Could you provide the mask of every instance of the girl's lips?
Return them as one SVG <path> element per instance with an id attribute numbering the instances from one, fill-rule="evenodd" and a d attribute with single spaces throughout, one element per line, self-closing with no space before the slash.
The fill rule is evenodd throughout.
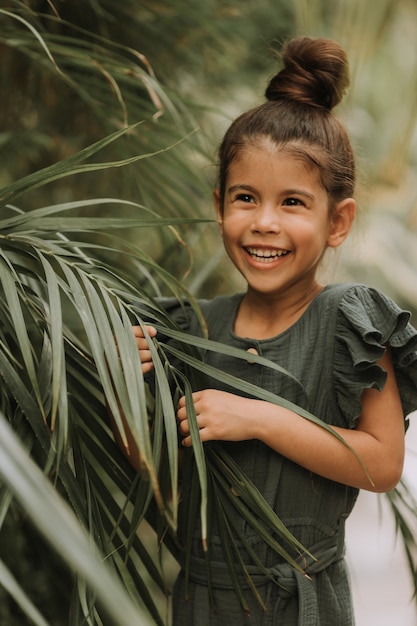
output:
<path id="1" fill-rule="evenodd" d="M 288 250 L 280 249 L 273 249 L 253 247 L 244 247 L 245 251 L 250 255 L 250 257 L 257 261 L 264 262 L 272 262 L 288 254 L 289 252 Z"/>

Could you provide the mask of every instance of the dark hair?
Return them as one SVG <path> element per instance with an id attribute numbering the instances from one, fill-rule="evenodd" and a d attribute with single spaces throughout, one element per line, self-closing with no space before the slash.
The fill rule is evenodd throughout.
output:
<path id="1" fill-rule="evenodd" d="M 265 92 L 267 102 L 239 116 L 231 125 L 225 135 L 219 149 L 219 186 L 221 206 L 223 206 L 227 176 L 230 167 L 242 148 L 259 143 L 259 139 L 267 139 L 319 169 L 322 184 L 329 194 L 330 208 L 337 202 L 354 194 L 355 182 L 355 161 L 351 144 L 344 126 L 332 113 L 332 109 L 341 101 L 349 83 L 349 66 L 346 54 L 339 44 L 331 40 L 298 37 L 289 41 L 283 48 L 282 55 L 284 66 L 271 80 Z"/>

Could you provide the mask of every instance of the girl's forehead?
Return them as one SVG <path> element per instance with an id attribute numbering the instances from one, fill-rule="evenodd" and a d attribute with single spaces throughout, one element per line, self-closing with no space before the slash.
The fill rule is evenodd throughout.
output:
<path id="1" fill-rule="evenodd" d="M 320 178 L 320 167 L 310 152 L 299 145 L 294 143 L 282 144 L 275 144 L 271 142 L 262 141 L 241 146 L 230 164 L 229 173 L 258 165 L 268 166 L 272 168 L 276 167 L 294 170 L 301 174 Z"/>
<path id="2" fill-rule="evenodd" d="M 323 182 L 320 167 L 296 143 L 281 145 L 262 143 L 250 144 L 241 148 L 231 163 L 227 173 L 226 188 L 237 185 L 248 185 L 256 188 L 260 187 L 272 189 L 294 188 L 309 188 L 313 194 L 321 196 L 323 192 L 327 192 Z"/>
<path id="3" fill-rule="evenodd" d="M 237 155 L 244 152 L 257 151 L 264 151 L 265 153 L 276 154 L 282 153 L 294 155 L 294 156 L 306 154 L 316 155 L 322 152 L 322 149 L 317 145 L 302 139 L 291 140 L 287 141 L 276 141 L 269 137 L 261 135 L 243 138 L 235 153 Z"/>

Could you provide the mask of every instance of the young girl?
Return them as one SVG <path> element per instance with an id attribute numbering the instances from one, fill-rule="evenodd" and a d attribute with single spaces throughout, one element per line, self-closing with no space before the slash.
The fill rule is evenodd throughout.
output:
<path id="1" fill-rule="evenodd" d="M 291 40 L 283 50 L 284 68 L 271 80 L 266 91 L 267 102 L 241 115 L 228 129 L 220 148 L 219 184 L 213 196 L 226 252 L 248 284 L 245 293 L 199 302 L 207 322 L 209 338 L 249 352 L 247 362 L 211 352 L 203 356 L 207 363 L 303 406 L 308 398 L 308 410 L 332 426 L 357 453 L 367 467 L 368 475 L 353 452 L 333 435 L 290 410 L 252 397 L 246 397 L 213 379 L 192 394 L 202 442 L 220 441 L 292 532 L 318 560 L 305 566 L 309 578 L 300 576 L 258 537 L 255 531 L 240 523 L 252 546 L 272 576 L 259 578 L 258 590 L 267 610 L 249 593 L 250 616 L 243 611 L 225 568 L 220 540 L 214 528 L 209 537 L 212 568 L 212 594 L 210 598 L 201 547 L 196 533 L 187 602 L 185 598 L 183 573 L 179 575 L 174 592 L 174 624 L 181 626 L 229 625 L 348 626 L 354 623 L 344 552 L 344 525 L 361 488 L 381 492 L 392 490 L 401 477 L 404 455 L 405 416 L 417 408 L 417 332 L 408 322 L 410 316 L 379 291 L 358 284 L 322 285 L 316 275 L 326 249 L 339 247 L 349 234 L 355 215 L 355 161 L 347 133 L 332 112 L 348 85 L 348 65 L 345 53 L 335 41 L 302 37 Z M 188 332 L 199 335 L 199 323 L 194 314 L 170 303 L 170 312 Z M 177 416 L 183 447 L 192 447 L 185 398 L 179 400 Z M 287 369 L 303 386 L 303 393 L 293 380 L 250 360 L 250 353 L 259 354 Z M 144 373 L 154 366 L 140 326 L 134 329 Z M 148 326 L 149 335 L 155 336 L 155 328 Z"/>

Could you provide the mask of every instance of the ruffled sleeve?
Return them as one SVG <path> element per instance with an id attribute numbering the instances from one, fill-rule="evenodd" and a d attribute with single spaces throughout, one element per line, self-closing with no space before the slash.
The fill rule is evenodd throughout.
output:
<path id="1" fill-rule="evenodd" d="M 417 409 L 417 330 L 409 323 L 410 313 L 399 308 L 397 304 L 378 290 L 362 286 L 351 286 L 340 300 L 337 314 L 334 361 L 334 377 L 337 400 L 350 428 L 354 428 L 361 411 L 361 394 L 367 388 L 383 389 L 387 376 L 386 371 L 376 363 L 383 355 L 387 346 L 391 347 L 393 362 L 405 418 L 410 413 Z"/>

